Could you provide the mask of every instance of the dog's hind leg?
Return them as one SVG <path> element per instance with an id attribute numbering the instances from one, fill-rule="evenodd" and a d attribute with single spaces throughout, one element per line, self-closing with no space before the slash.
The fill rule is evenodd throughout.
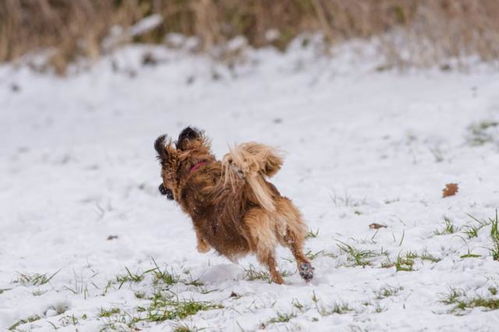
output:
<path id="1" fill-rule="evenodd" d="M 303 252 L 303 240 L 296 237 L 296 234 L 294 234 L 288 230 L 288 233 L 285 239 L 286 242 L 296 260 L 299 273 L 302 278 L 306 281 L 310 281 L 313 277 L 313 271 L 314 269 L 311 264 L 309 259 L 305 255 Z"/>
<path id="2" fill-rule="evenodd" d="M 303 246 L 305 239 L 306 231 L 306 227 L 298 210 L 289 199 L 283 197 L 279 199 L 277 206 L 277 215 L 281 220 L 281 224 L 286 224 L 285 234 L 280 240 L 281 243 L 289 248 L 296 260 L 299 273 L 304 280 L 308 282 L 313 278 L 313 268 L 309 260 L 305 255 L 303 251 Z"/>
<path id="3" fill-rule="evenodd" d="M 257 258 L 261 264 L 265 265 L 268 267 L 272 281 L 278 284 L 283 284 L 284 280 L 278 270 L 275 257 L 275 248 L 278 243 L 274 230 L 275 228 L 275 223 L 266 210 L 262 208 L 253 208 L 247 212 L 244 218 L 244 223 L 251 237 L 249 238 L 251 250 L 256 253 Z"/>
<path id="4" fill-rule="evenodd" d="M 259 253 L 257 254 L 259 261 L 266 265 L 267 265 L 268 268 L 271 276 L 271 280 L 276 283 L 279 284 L 283 284 L 284 282 L 283 278 L 282 277 L 277 268 L 275 257 L 275 253 L 273 252 L 269 252 L 267 253 Z"/>
<path id="5" fill-rule="evenodd" d="M 303 253 L 303 245 L 296 242 L 290 242 L 289 246 L 296 260 L 299 273 L 302 278 L 307 282 L 313 279 L 314 274 L 313 273 L 314 269 L 310 262 Z"/>
<path id="6" fill-rule="evenodd" d="M 197 251 L 200 253 L 207 253 L 211 248 L 210 246 L 204 238 L 201 232 L 198 228 L 195 227 L 195 230 L 197 242 Z"/>

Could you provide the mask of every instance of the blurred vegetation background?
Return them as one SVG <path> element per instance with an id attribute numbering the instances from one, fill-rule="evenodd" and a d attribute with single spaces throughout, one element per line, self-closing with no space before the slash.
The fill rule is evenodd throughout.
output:
<path id="1" fill-rule="evenodd" d="M 96 59 L 116 46 L 134 42 L 165 43 L 165 35 L 172 33 L 198 37 L 199 42 L 195 51 L 204 52 L 221 45 L 239 36 L 244 36 L 250 46 L 259 47 L 271 45 L 283 51 L 296 36 L 305 33 L 321 32 L 326 43 L 336 43 L 354 38 L 377 38 L 380 50 L 389 60 L 391 66 L 428 66 L 439 64 L 443 59 L 458 58 L 474 55 L 485 61 L 496 61 L 499 57 L 499 0 L 493 0 L 0 0 L 0 62 L 15 60 L 24 55 L 42 50 L 50 50 L 46 65 L 63 74 L 68 64 L 79 58 Z M 138 30 L 133 33 L 122 33 L 148 17 L 156 18 L 148 29 Z M 108 42 L 110 35 L 120 35 L 121 30 L 121 37 L 110 47 Z"/>

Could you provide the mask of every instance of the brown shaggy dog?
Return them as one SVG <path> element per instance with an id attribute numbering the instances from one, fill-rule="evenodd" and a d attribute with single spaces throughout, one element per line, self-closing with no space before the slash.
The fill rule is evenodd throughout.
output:
<path id="1" fill-rule="evenodd" d="M 273 282 L 281 284 L 283 280 L 276 266 L 275 249 L 278 244 L 288 247 L 296 259 L 299 273 L 307 282 L 313 278 L 313 268 L 303 252 L 303 244 L 306 232 L 306 228 L 299 211 L 288 198 L 282 196 L 273 184 L 265 179 L 272 176 L 282 167 L 282 159 L 274 149 L 266 145 L 255 143 L 245 143 L 237 146 L 224 156 L 223 161 L 217 161 L 211 152 L 209 142 L 202 132 L 188 127 L 181 132 L 175 144 L 170 140 L 166 141 L 165 136 L 160 136 L 154 144 L 162 167 L 161 175 L 164 182 L 158 187 L 162 194 L 177 201 L 181 207 L 192 219 L 197 237 L 197 250 L 202 253 L 207 252 L 211 247 L 221 254 L 232 260 L 250 253 L 255 253 L 259 261 L 268 267 Z"/>

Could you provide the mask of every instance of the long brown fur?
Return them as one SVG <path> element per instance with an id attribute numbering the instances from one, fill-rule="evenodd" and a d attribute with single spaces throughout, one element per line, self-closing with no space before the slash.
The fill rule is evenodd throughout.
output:
<path id="1" fill-rule="evenodd" d="M 276 188 L 266 179 L 277 173 L 282 165 L 282 158 L 274 148 L 258 143 L 245 143 L 232 148 L 222 161 L 217 161 L 211 152 L 209 142 L 202 132 L 188 127 L 183 130 L 175 144 L 163 136 L 158 138 L 154 144 L 162 167 L 161 175 L 163 180 L 160 190 L 171 191 L 172 196 L 192 219 L 197 238 L 199 252 L 207 252 L 211 247 L 221 254 L 232 260 L 251 253 L 255 254 L 260 262 L 268 267 L 272 280 L 277 283 L 284 283 L 278 270 L 275 255 L 275 248 L 279 244 L 290 248 L 296 260 L 300 274 L 307 282 L 313 277 L 313 269 L 303 252 L 303 244 L 306 232 L 306 227 L 299 211 L 288 198 L 282 196 Z"/>

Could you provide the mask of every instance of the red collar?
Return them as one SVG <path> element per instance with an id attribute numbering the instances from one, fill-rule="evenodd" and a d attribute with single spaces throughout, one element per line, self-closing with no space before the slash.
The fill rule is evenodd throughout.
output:
<path id="1" fill-rule="evenodd" d="M 206 161 L 201 161 L 199 162 L 198 162 L 191 167 L 190 172 L 191 173 L 195 172 L 197 170 L 201 167 L 209 163 Z"/>

